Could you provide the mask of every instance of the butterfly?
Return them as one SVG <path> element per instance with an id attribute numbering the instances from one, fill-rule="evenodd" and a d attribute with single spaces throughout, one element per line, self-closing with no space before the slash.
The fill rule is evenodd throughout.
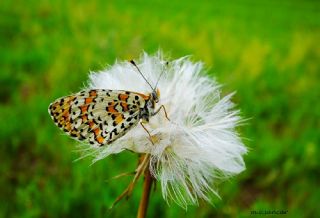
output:
<path id="1" fill-rule="evenodd" d="M 67 96 L 58 99 L 49 105 L 48 111 L 55 124 L 62 130 L 75 139 L 80 141 L 87 142 L 95 146 L 101 146 L 109 144 L 113 142 L 125 134 L 139 123 L 147 132 L 151 138 L 150 134 L 143 124 L 149 122 L 149 118 L 157 114 L 163 108 L 166 118 L 169 120 L 164 106 L 162 104 L 156 111 L 155 106 L 159 102 L 160 94 L 159 89 L 156 88 L 163 71 L 160 75 L 154 88 L 151 85 L 144 76 L 133 60 L 129 61 L 138 71 L 151 88 L 152 92 L 146 95 L 141 93 L 131 91 L 119 90 L 97 89 L 86 90 Z"/>

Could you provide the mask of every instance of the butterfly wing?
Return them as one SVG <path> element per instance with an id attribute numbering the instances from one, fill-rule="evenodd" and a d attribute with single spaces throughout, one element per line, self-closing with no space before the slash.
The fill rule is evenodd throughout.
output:
<path id="1" fill-rule="evenodd" d="M 139 115 L 140 111 L 144 106 L 148 96 L 138 93 L 119 90 L 87 90 L 68 96 L 60 98 L 53 102 L 49 107 L 49 112 L 56 125 L 70 136 L 81 141 L 88 142 L 93 145 L 101 146 L 112 142 L 122 136 L 138 123 L 140 118 Z"/>

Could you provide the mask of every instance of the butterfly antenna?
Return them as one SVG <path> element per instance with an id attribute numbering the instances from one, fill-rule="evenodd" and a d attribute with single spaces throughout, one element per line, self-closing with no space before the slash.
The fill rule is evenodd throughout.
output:
<path id="1" fill-rule="evenodd" d="M 163 68 L 163 70 L 159 76 L 156 83 L 155 88 L 156 89 L 158 84 L 161 77 L 164 73 L 165 72 L 165 68 Z M 167 67 L 169 63 L 168 60 L 165 64 L 165 67 Z"/>
<path id="2" fill-rule="evenodd" d="M 130 62 L 137 70 L 147 83 L 151 88 L 153 91 L 154 89 L 152 86 L 145 77 L 140 70 L 136 64 L 133 60 L 130 60 Z"/>

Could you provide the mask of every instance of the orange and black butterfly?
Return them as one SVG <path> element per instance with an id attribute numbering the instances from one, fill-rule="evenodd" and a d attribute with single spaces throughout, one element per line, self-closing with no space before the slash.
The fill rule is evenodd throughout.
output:
<path id="1" fill-rule="evenodd" d="M 160 97 L 160 93 L 157 87 L 160 76 L 154 89 L 140 71 L 136 64 L 132 61 L 129 61 L 136 67 L 138 71 L 151 88 L 152 92 L 146 95 L 144 94 L 130 91 L 118 90 L 96 89 L 86 90 L 64 97 L 58 99 L 49 105 L 49 113 L 57 126 L 72 137 L 80 141 L 87 142 L 95 146 L 102 146 L 111 143 L 125 134 L 140 122 L 145 129 L 142 123 L 149 121 L 149 118 L 155 115 L 163 108 L 166 116 L 167 114 L 162 104 L 156 111 L 155 107 L 158 102 Z"/>

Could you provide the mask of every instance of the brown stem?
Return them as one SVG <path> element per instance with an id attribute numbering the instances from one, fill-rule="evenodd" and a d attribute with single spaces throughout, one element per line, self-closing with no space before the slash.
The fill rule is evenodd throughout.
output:
<path id="1" fill-rule="evenodd" d="M 144 177 L 143 191 L 139 206 L 137 217 L 138 218 L 145 218 L 146 216 L 149 200 L 151 188 L 153 181 L 153 179 L 150 173 L 149 168 L 150 167 L 146 167 L 144 174 L 145 178 Z"/>

